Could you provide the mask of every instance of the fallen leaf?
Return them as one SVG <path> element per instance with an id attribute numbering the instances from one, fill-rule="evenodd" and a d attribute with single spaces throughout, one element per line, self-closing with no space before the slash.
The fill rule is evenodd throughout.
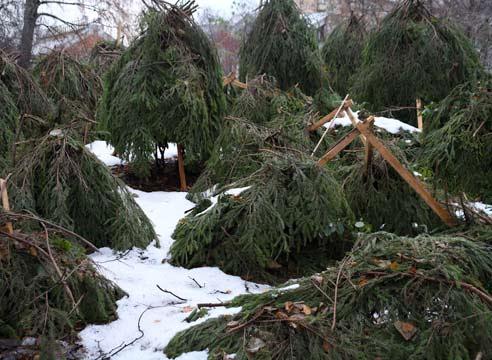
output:
<path id="1" fill-rule="evenodd" d="M 162 320 L 157 319 L 152 322 L 154 323 L 160 323 L 161 321 Z"/>
<path id="2" fill-rule="evenodd" d="M 365 286 L 368 282 L 367 278 L 365 277 L 361 277 L 360 281 L 359 279 L 359 284 L 357 284 L 361 287 Z"/>
<path id="3" fill-rule="evenodd" d="M 407 342 L 408 341 L 410 340 L 414 337 L 417 332 L 417 328 L 412 323 L 397 321 L 393 324 L 397 330 Z"/>
<path id="4" fill-rule="evenodd" d="M 36 248 L 34 247 L 29 247 L 29 252 L 31 256 L 36 257 L 38 256 L 38 253 Z"/>
<path id="5" fill-rule="evenodd" d="M 399 264 L 397 262 L 393 261 L 393 263 L 392 261 L 389 267 L 392 271 L 397 271 L 399 268 Z"/>
<path id="6" fill-rule="evenodd" d="M 277 262 L 273 260 L 271 260 L 270 262 L 269 260 L 268 266 L 267 264 L 268 269 L 275 270 L 281 269 L 282 267 L 282 265 L 281 265 Z"/>
<path id="7" fill-rule="evenodd" d="M 290 301 L 289 301 L 285 303 L 284 307 L 287 312 L 291 312 L 294 306 L 294 303 Z"/>
<path id="8" fill-rule="evenodd" d="M 311 315 L 312 313 L 312 309 L 307 305 L 302 305 L 302 312 L 306 315 Z"/>
<path id="9" fill-rule="evenodd" d="M 182 312 L 185 313 L 189 313 L 193 311 L 194 309 L 193 307 L 189 306 L 184 306 L 186 307 L 182 308 Z"/>
<path id="10" fill-rule="evenodd" d="M 325 341 L 324 341 L 322 346 L 324 351 L 328 353 L 329 352 L 332 350 L 332 346 L 329 342 Z"/>
<path id="11" fill-rule="evenodd" d="M 262 348 L 266 346 L 266 343 L 262 340 L 258 338 L 254 337 L 250 338 L 247 344 L 245 349 L 247 353 L 251 354 L 255 354 L 259 352 Z"/>
<path id="12" fill-rule="evenodd" d="M 227 322 L 227 327 L 232 328 L 236 327 L 240 325 L 240 322 L 238 321 L 232 321 L 228 323 Z"/>

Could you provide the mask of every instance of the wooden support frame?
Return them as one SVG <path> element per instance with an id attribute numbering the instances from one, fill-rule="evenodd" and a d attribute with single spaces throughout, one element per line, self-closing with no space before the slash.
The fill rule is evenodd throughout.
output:
<path id="1" fill-rule="evenodd" d="M 457 225 L 456 220 L 445 207 L 440 204 L 428 191 L 420 181 L 407 169 L 400 162 L 392 153 L 373 133 L 371 128 L 375 118 L 371 117 L 361 123 L 356 123 L 356 127 L 329 150 L 318 162 L 319 165 L 324 165 L 331 160 L 342 151 L 359 136 L 365 136 L 368 144 L 379 152 L 383 157 L 393 168 L 414 190 L 439 217 L 447 226 L 452 227 Z M 368 166 L 370 152 L 370 147 L 366 153 L 366 165 Z"/>
<path id="2" fill-rule="evenodd" d="M 7 186 L 7 180 L 1 179 L 0 180 L 0 190 L 2 205 L 3 209 L 7 212 L 11 210 L 9 200 Z M 11 235 L 13 234 L 13 226 L 11 222 L 7 222 L 5 227 L 8 234 Z"/>
<path id="3" fill-rule="evenodd" d="M 184 147 L 178 143 L 177 147 L 178 153 L 178 167 L 180 183 L 180 190 L 183 191 L 187 191 L 188 189 L 186 180 L 186 176 L 184 162 Z"/>
<path id="4" fill-rule="evenodd" d="M 223 85 L 224 87 L 232 84 L 234 86 L 238 87 L 242 89 L 247 89 L 248 87 L 248 85 L 238 80 L 237 81 L 236 75 L 235 73 L 231 73 L 223 78 Z"/>
<path id="5" fill-rule="evenodd" d="M 416 101 L 417 114 L 418 124 L 418 130 L 419 128 L 422 132 L 423 130 L 423 111 L 422 100 L 419 98 L 417 98 Z"/>

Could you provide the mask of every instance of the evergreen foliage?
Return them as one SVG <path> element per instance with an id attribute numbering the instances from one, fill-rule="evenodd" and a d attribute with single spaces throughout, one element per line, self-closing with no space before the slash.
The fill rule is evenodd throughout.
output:
<path id="1" fill-rule="evenodd" d="M 296 281 L 300 285 L 289 290 L 276 289 L 259 295 L 247 295 L 236 298 L 227 306 L 243 308 L 237 315 L 210 320 L 177 334 L 164 351 L 168 357 L 175 358 L 183 352 L 209 349 L 209 359 L 222 359 L 225 354 L 236 354 L 234 359 L 304 359 L 308 353 L 310 359 L 450 359 L 475 359 L 480 353 L 487 359 L 492 353 L 492 295 L 492 260 L 489 245 L 456 237 L 445 236 L 408 238 L 385 233 L 377 233 L 363 236 L 353 250 L 338 266 L 318 275 Z"/>
<path id="2" fill-rule="evenodd" d="M 376 150 L 367 173 L 363 152 L 359 152 L 354 156 L 349 156 L 350 160 L 344 159 L 343 165 L 336 167 L 337 175 L 341 182 L 349 204 L 354 212 L 357 219 L 362 220 L 372 230 L 382 230 L 408 236 L 432 230 L 442 226 L 442 222 L 422 199 Z M 403 148 L 397 145 L 398 139 L 392 138 L 384 143 L 407 169 L 411 169 L 411 164 L 407 158 L 407 153 L 412 156 L 413 149 L 404 142 Z"/>
<path id="3" fill-rule="evenodd" d="M 53 343 L 53 340 L 75 338 L 76 332 L 82 326 L 92 323 L 104 323 L 116 319 L 116 301 L 125 295 L 123 291 L 99 274 L 91 260 L 84 255 L 84 249 L 77 243 L 76 239 L 63 230 L 54 230 L 47 226 L 44 232 L 43 227 L 30 220 L 21 220 L 14 214 L 0 213 L 0 228 L 3 228 L 7 221 L 14 221 L 15 233 L 10 237 L 5 233 L 0 233 L 0 337 L 10 339 L 29 337 L 40 337 L 43 343 Z M 41 349 L 53 358 L 55 349 Z"/>
<path id="4" fill-rule="evenodd" d="M 240 77 L 242 81 L 264 74 L 275 77 L 281 90 L 287 90 L 298 84 L 302 91 L 309 95 L 314 95 L 323 85 L 324 77 L 322 61 L 317 42 L 315 31 L 301 13 L 294 0 L 266 0 L 263 4 L 249 33 L 245 38 L 240 49 Z"/>
<path id="5" fill-rule="evenodd" d="M 328 37 L 323 45 L 322 54 L 323 60 L 327 67 L 328 76 L 331 87 L 338 93 L 342 95 L 349 93 L 352 83 L 352 78 L 358 70 L 362 61 L 362 53 L 365 43 L 367 33 L 361 19 L 352 14 L 348 21 L 337 26 Z"/>
<path id="6" fill-rule="evenodd" d="M 72 124 L 72 127 L 78 127 L 81 134 L 85 131 L 87 127 L 95 123 L 95 117 L 96 109 L 102 93 L 102 82 L 100 78 L 89 64 L 79 61 L 64 51 L 54 51 L 40 60 L 36 65 L 34 69 L 34 73 L 39 83 L 48 96 L 52 99 L 56 107 L 55 117 L 46 130 L 58 125 Z"/>
<path id="7" fill-rule="evenodd" d="M 3 173 L 10 162 L 12 148 L 15 140 L 19 116 L 17 107 L 13 98 L 5 85 L 0 81 L 0 135 L 0 177 L 7 175 Z"/>
<path id="8" fill-rule="evenodd" d="M 97 247 L 110 247 L 116 250 L 125 250 L 134 246 L 145 248 L 156 236 L 151 223 L 122 182 L 111 174 L 110 170 L 83 146 L 72 134 L 69 130 L 56 130 L 36 141 L 35 147 L 24 152 L 17 165 L 13 177 L 13 202 L 16 209 L 29 209 L 45 218 L 76 232 L 90 241 Z"/>
<path id="9" fill-rule="evenodd" d="M 434 179 L 437 184 L 445 189 L 452 195 L 458 195 L 465 192 L 474 197 L 481 197 L 483 201 L 492 201 L 492 160 L 491 156 L 492 150 L 492 81 L 481 83 L 469 83 L 459 86 L 429 113 L 430 117 L 426 121 L 427 128 L 423 138 L 422 162 L 433 170 Z"/>
<path id="10" fill-rule="evenodd" d="M 265 158 L 261 167 L 253 173 L 231 184 L 227 188 L 247 188 L 238 195 L 229 195 L 226 190 L 216 197 L 217 203 L 203 210 L 203 202 L 189 215 L 179 222 L 172 237 L 176 240 L 171 248 L 171 263 L 189 268 L 206 265 L 218 266 L 225 272 L 265 281 L 270 281 L 281 272 L 284 277 L 286 273 L 297 274 L 323 269 L 330 261 L 342 257 L 350 244 L 347 237 L 353 223 L 353 216 L 347 204 L 342 190 L 330 173 L 306 156 L 287 154 L 273 154 L 269 152 L 261 155 Z"/>
<path id="11" fill-rule="evenodd" d="M 416 124 L 416 115 L 415 106 L 417 98 L 421 98 L 426 103 L 443 99 L 455 86 L 475 78 L 482 71 L 478 56 L 473 46 L 463 33 L 448 22 L 435 18 L 427 9 L 421 0 L 405 0 L 394 9 L 383 21 L 380 27 L 368 37 L 367 44 L 364 50 L 363 62 L 353 83 L 352 93 L 359 102 L 367 102 L 370 111 L 376 112 L 390 109 L 407 108 L 402 110 L 395 110 L 394 116 L 408 123 Z"/>
<path id="12" fill-rule="evenodd" d="M 124 51 L 124 47 L 116 41 L 102 41 L 97 43 L 91 51 L 90 62 L 96 72 L 99 76 L 103 76 L 119 58 Z"/>
<path id="13" fill-rule="evenodd" d="M 179 7 L 164 5 L 149 9 L 141 19 L 142 34 L 123 54 L 107 74 L 105 78 L 105 87 L 100 114 L 103 129 L 109 131 L 111 143 L 117 152 L 127 160 L 131 160 L 137 174 L 144 177 L 149 174 L 150 161 L 156 146 L 166 147 L 169 141 L 185 145 L 187 161 L 202 160 L 207 159 L 222 126 L 222 119 L 226 104 L 222 84 L 222 75 L 220 65 L 216 51 L 205 34 L 192 18 L 192 2 Z"/>
<path id="14" fill-rule="evenodd" d="M 10 58 L 0 50 L 0 80 L 7 88 L 15 102 L 21 115 L 27 115 L 31 116 L 26 120 L 26 129 L 32 127 L 27 121 L 28 120 L 33 121 L 37 124 L 44 121 L 38 118 L 46 119 L 51 117 L 54 109 L 48 97 L 38 84 L 27 71 L 16 64 L 14 59 Z"/>

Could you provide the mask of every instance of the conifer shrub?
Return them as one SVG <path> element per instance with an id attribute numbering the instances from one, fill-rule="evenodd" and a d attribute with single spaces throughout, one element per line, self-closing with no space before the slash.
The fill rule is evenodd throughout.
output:
<path id="1" fill-rule="evenodd" d="M 236 315 L 209 320 L 177 334 L 164 351 L 169 358 L 175 358 L 185 352 L 209 349 L 209 359 L 221 359 L 227 354 L 236 354 L 234 359 L 304 359 L 308 353 L 310 359 L 474 359 L 478 356 L 488 357 L 492 352 L 492 295 L 492 261 L 489 245 L 459 237 L 422 235 L 416 238 L 399 237 L 388 233 L 377 233 L 362 236 L 350 254 L 334 268 L 314 276 L 294 281 L 298 286 L 274 290 L 258 295 L 247 295 L 236 298 L 226 306 L 241 307 L 241 311 Z"/>
<path id="2" fill-rule="evenodd" d="M 432 170 L 435 183 L 446 190 L 452 195 L 460 195 L 463 191 L 474 197 L 478 197 L 487 202 L 492 202 L 492 159 L 490 155 L 492 150 L 492 81 L 480 83 L 468 83 L 457 87 L 441 102 L 427 112 L 429 115 L 425 122 L 427 127 L 423 137 L 422 163 Z"/>
<path id="3" fill-rule="evenodd" d="M 19 116 L 17 107 L 13 98 L 5 85 L 0 81 L 0 135 L 0 177 L 8 175 L 4 173 L 6 168 L 12 159 L 11 153 L 15 140 Z"/>
<path id="4" fill-rule="evenodd" d="M 379 28 L 369 35 L 364 51 L 362 64 L 353 82 L 352 93 L 358 102 L 367 102 L 368 110 L 375 112 L 393 110 L 393 116 L 411 124 L 416 124 L 416 99 L 420 98 L 426 103 L 443 100 L 455 86 L 477 77 L 482 71 L 478 56 L 472 44 L 461 31 L 445 20 L 438 19 L 431 14 L 421 0 L 405 0 L 396 6 L 394 10 L 384 18 Z"/>
<path id="5" fill-rule="evenodd" d="M 53 116 L 53 105 L 46 94 L 34 79 L 29 72 L 17 65 L 15 61 L 0 50 L 0 80 L 6 87 L 12 96 L 21 115 L 29 115 L 23 120 L 24 124 L 23 129 L 32 130 L 32 127 L 37 126 Z"/>
<path id="6" fill-rule="evenodd" d="M 443 226 L 442 221 L 410 186 L 376 150 L 374 153 L 370 167 L 366 170 L 364 151 L 360 151 L 342 160 L 341 165 L 336 167 L 337 176 L 342 184 L 347 200 L 357 219 L 364 223 L 364 228 L 374 231 L 386 231 L 401 235 L 411 236 L 419 233 L 431 231 Z M 413 172 L 413 164 L 408 158 L 414 157 L 414 145 L 409 145 L 405 142 L 400 142 L 397 138 L 387 136 L 385 144 L 406 168 Z"/>
<path id="7" fill-rule="evenodd" d="M 116 319 L 116 302 L 126 294 L 114 284 L 104 278 L 97 272 L 93 263 L 85 254 L 85 250 L 77 239 L 61 228 L 55 230 L 40 219 L 40 223 L 20 217 L 15 214 L 1 212 L 0 217 L 0 229 L 9 221 L 13 221 L 15 231 L 11 237 L 4 232 L 0 233 L 0 337 L 6 339 L 21 339 L 25 337 L 33 337 L 40 338 L 42 343 L 52 344 L 61 339 L 68 341 L 75 340 L 77 331 L 82 327 L 89 324 L 110 322 Z M 41 349 L 52 358 L 61 358 L 55 355 L 57 348 Z"/>
<path id="8" fill-rule="evenodd" d="M 105 87 L 99 117 L 103 129 L 108 131 L 110 142 L 122 157 L 131 162 L 136 173 L 142 177 L 149 175 L 150 164 L 156 145 L 165 148 L 170 141 L 185 146 L 187 162 L 202 161 L 208 158 L 221 128 L 226 104 L 222 83 L 222 72 L 216 51 L 205 34 L 192 18 L 191 4 L 180 7 L 163 5 L 158 7 L 148 9 L 141 21 L 142 34 L 123 53 L 105 76 Z"/>
<path id="9" fill-rule="evenodd" d="M 352 14 L 348 21 L 342 23 L 336 27 L 328 37 L 325 42 L 322 49 L 322 56 L 327 69 L 330 86 L 338 93 L 343 96 L 349 92 L 352 85 L 352 80 L 359 68 L 362 62 L 362 54 L 367 34 L 365 27 L 361 19 Z"/>
<path id="10" fill-rule="evenodd" d="M 240 49 L 240 61 L 239 65 L 240 77 L 242 81 L 264 74 L 275 77 L 281 90 L 287 90 L 298 84 L 303 92 L 312 96 L 322 87 L 324 80 L 323 66 L 314 28 L 310 25 L 308 20 L 302 15 L 294 0 L 268 0 L 263 2 L 256 19 L 250 31 L 245 38 Z"/>
<path id="11" fill-rule="evenodd" d="M 16 209 L 27 209 L 45 218 L 76 232 L 90 241 L 97 247 L 110 247 L 115 250 L 126 250 L 134 246 L 144 248 L 156 237 L 152 224 L 135 201 L 132 195 L 121 181 L 113 176 L 108 168 L 83 146 L 71 130 L 54 130 L 48 135 L 37 140 L 34 147 L 23 152 L 14 171 L 12 182 L 13 203 Z"/>
<path id="12" fill-rule="evenodd" d="M 288 274 L 299 274 L 311 271 L 318 271 L 335 259 L 340 259 L 351 245 L 349 233 L 353 224 L 353 217 L 340 186 L 330 173 L 308 157 L 297 154 L 280 153 L 274 154 L 269 152 L 264 154 L 263 164 L 257 171 L 228 185 L 226 189 L 239 188 L 244 191 L 232 195 L 225 190 L 215 198 L 216 204 L 210 202 L 202 203 L 190 214 L 179 222 L 172 236 L 175 240 L 171 248 L 171 260 L 173 264 L 190 268 L 208 265 L 219 266 L 224 272 L 264 281 L 271 281 Z"/>
<path id="13" fill-rule="evenodd" d="M 96 44 L 91 51 L 89 61 L 98 75 L 103 76 L 119 58 L 125 49 L 123 45 L 122 45 L 116 41 L 101 41 Z"/>
<path id="14" fill-rule="evenodd" d="M 96 109 L 102 93 L 102 81 L 95 71 L 87 62 L 81 61 L 71 56 L 64 51 L 55 51 L 42 58 L 36 65 L 33 71 L 41 87 L 52 100 L 55 105 L 55 112 L 54 117 L 45 129 L 46 132 L 57 126 L 71 124 L 72 128 L 77 127 L 81 136 L 84 136 L 85 141 L 88 141 L 88 132 L 91 127 L 95 127 Z"/>

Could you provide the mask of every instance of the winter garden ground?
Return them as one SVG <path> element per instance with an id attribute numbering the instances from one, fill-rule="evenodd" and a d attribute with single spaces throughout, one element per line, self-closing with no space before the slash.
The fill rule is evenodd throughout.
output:
<path id="1" fill-rule="evenodd" d="M 241 278 L 225 274 L 217 268 L 206 267 L 189 270 L 172 266 L 167 263 L 168 252 L 172 243 L 171 235 L 177 223 L 195 204 L 185 199 L 186 193 L 172 192 L 154 192 L 148 193 L 131 189 L 138 203 L 153 223 L 159 236 L 160 248 L 152 244 L 145 250 L 136 249 L 116 255 L 110 248 L 104 248 L 92 256 L 102 274 L 120 286 L 129 295 L 118 302 L 118 319 L 110 324 L 89 326 L 80 333 L 81 343 L 86 349 L 85 359 L 103 359 L 110 356 L 114 359 L 128 359 L 151 360 L 166 359 L 163 350 L 172 337 L 181 330 L 204 321 L 208 318 L 239 311 L 239 309 L 230 309 L 218 308 L 211 310 L 207 316 L 193 323 L 184 321 L 197 304 L 225 302 L 238 295 L 249 292 L 256 293 L 264 291 L 269 287 L 243 281 Z M 112 155 L 112 149 L 104 142 L 98 141 L 88 146 L 107 166 L 119 165 L 122 161 Z M 375 123 L 377 127 L 396 134 L 400 130 L 411 131 L 419 131 L 413 127 L 394 119 L 377 118 Z M 207 358 L 207 352 L 195 352 L 181 356 L 178 360 L 199 360 Z M 340 118 L 325 126 L 351 126 L 349 118 Z M 492 214 L 492 206 L 476 203 L 477 208 Z M 171 157 L 176 155 L 172 147 L 165 155 Z M 181 300 L 161 290 L 166 290 L 185 300 Z"/>

